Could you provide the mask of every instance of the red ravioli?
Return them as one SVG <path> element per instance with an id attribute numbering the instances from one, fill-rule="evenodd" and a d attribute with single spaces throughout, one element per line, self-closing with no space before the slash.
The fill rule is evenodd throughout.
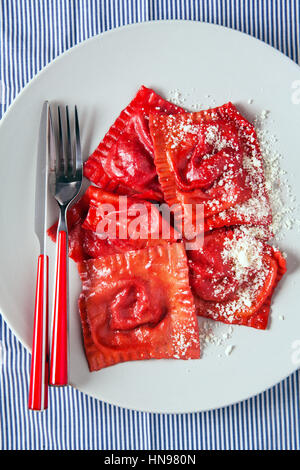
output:
<path id="1" fill-rule="evenodd" d="M 145 199 L 162 200 L 162 194 L 153 160 L 153 145 L 149 130 L 149 112 L 156 110 L 166 113 L 177 113 L 184 112 L 183 109 L 163 99 L 152 90 L 142 86 L 133 100 L 121 113 L 98 146 L 84 165 L 84 175 L 95 184 L 108 191 L 131 195 L 138 192 Z"/>
<path id="2" fill-rule="evenodd" d="M 271 224 L 271 211 L 264 181 L 263 163 L 254 127 L 246 120 L 240 114 L 232 103 L 228 103 L 220 107 L 199 112 L 169 116 L 156 113 L 150 114 L 150 129 L 154 144 L 155 152 L 155 163 L 165 198 L 170 205 L 177 204 L 204 204 L 205 230 L 227 225 L 244 224 Z"/>
<path id="3" fill-rule="evenodd" d="M 83 332 L 85 350 L 90 370 L 95 371 L 111 365 L 126 361 L 156 358 L 196 359 L 200 357 L 199 334 L 194 302 L 189 285 L 187 260 L 183 245 L 179 243 L 168 245 L 152 247 L 147 249 L 110 256 L 100 259 L 84 261 L 78 265 L 82 283 L 82 292 L 80 296 L 79 303 Z"/>
<path id="4" fill-rule="evenodd" d="M 286 271 L 286 263 L 281 253 L 262 241 L 252 236 L 250 230 L 237 229 L 222 229 L 214 230 L 205 236 L 204 243 L 202 250 L 188 252 L 190 271 L 190 283 L 194 294 L 198 315 L 227 323 L 245 325 L 264 330 L 267 326 L 272 295 L 277 284 Z"/>
<path id="5" fill-rule="evenodd" d="M 108 193 L 95 186 L 90 186 L 84 195 L 68 212 L 69 248 L 69 256 L 77 262 L 92 258 L 97 258 L 118 253 L 122 253 L 129 250 L 135 250 L 142 249 L 148 246 L 166 243 L 177 239 L 178 235 L 174 229 L 163 219 L 155 206 L 147 201 L 132 197 L 124 197 Z M 125 239 L 119 237 L 120 224 L 122 224 L 122 218 L 120 218 L 120 211 L 124 207 L 125 199 L 128 210 L 132 212 L 133 216 L 128 218 L 128 211 L 124 214 L 129 228 L 131 227 L 130 223 L 135 223 L 131 220 L 135 214 L 135 209 L 141 208 L 144 209 L 144 218 L 140 218 L 137 211 L 137 215 L 141 221 L 142 230 L 137 227 L 137 232 L 143 232 L 144 225 L 148 222 L 149 229 L 148 236 L 144 238 L 142 233 L 140 239 L 132 239 L 128 238 L 128 230 L 125 229 Z M 103 238 L 97 229 L 101 226 L 102 216 L 102 208 L 111 209 L 111 214 L 115 215 L 117 219 L 111 218 L 112 221 L 116 220 L 116 236 L 113 237 L 106 234 Z M 48 230 L 48 234 L 54 242 L 56 240 L 57 222 Z M 166 235 L 164 239 L 160 238 L 162 234 Z"/>
<path id="6" fill-rule="evenodd" d="M 244 202 L 239 203 L 228 209 L 210 217 L 205 220 L 205 230 L 226 226 L 239 225 L 259 225 L 270 226 L 272 219 L 272 214 L 269 200 L 265 184 L 264 166 L 259 144 L 254 126 L 241 115 L 233 104 L 230 102 L 212 111 L 217 113 L 222 119 L 231 121 L 236 128 L 244 150 L 243 165 L 247 172 L 246 184 L 251 188 L 251 197 Z"/>
<path id="7" fill-rule="evenodd" d="M 246 183 L 247 172 L 243 167 L 243 145 L 235 125 L 229 120 L 221 119 L 216 111 L 209 110 L 203 112 L 175 115 L 164 115 L 160 113 L 151 113 L 150 118 L 150 131 L 153 139 L 155 152 L 155 162 L 165 199 L 171 207 L 179 204 L 184 209 L 186 204 L 202 204 L 204 209 L 204 218 L 209 217 L 247 199 L 251 196 L 251 192 Z"/>

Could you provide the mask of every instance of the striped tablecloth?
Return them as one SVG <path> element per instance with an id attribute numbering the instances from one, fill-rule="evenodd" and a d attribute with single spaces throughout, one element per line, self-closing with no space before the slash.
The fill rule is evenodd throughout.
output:
<path id="1" fill-rule="evenodd" d="M 27 409 L 27 397 L 30 362 L 30 356 L 10 331 L 0 316 L 1 349 L 0 394 L 0 449 L 114 449 L 152 449 L 300 449 L 299 427 L 300 423 L 300 373 L 296 373 L 265 393 L 233 406 L 208 412 L 182 415 L 161 415 L 130 411 L 112 406 L 89 397 L 71 388 L 51 389 L 49 408 L 45 413 L 30 413 Z M 70 47 L 92 36 L 121 25 L 143 21 L 162 19 L 191 19 L 219 24 L 240 30 L 269 43 L 299 63 L 300 59 L 299 45 L 300 11 L 299 0 L 77 0 L 0 0 L 0 83 L 1 87 L 0 108 L 1 116 L 22 88 L 47 64 Z"/>

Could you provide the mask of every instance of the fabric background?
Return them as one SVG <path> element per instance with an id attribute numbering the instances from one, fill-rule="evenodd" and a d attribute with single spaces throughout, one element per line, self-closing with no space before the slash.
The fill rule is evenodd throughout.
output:
<path id="1" fill-rule="evenodd" d="M 260 395 L 238 404 L 222 409 L 201 413 L 178 415 L 151 414 L 126 410 L 98 401 L 70 388 L 50 389 L 49 408 L 45 413 L 32 413 L 27 410 L 27 399 L 30 363 L 30 355 L 13 335 L 0 316 L 1 350 L 2 361 L 0 380 L 0 449 L 138 449 L 300 449 L 299 427 L 300 423 L 300 375 L 298 371 L 273 388 Z M 295 61 L 300 63 L 299 46 L 300 9 L 299 0 L 165 0 L 158 1 L 134 0 L 0 0 L 0 117 L 24 86 L 48 63 L 72 46 L 90 37 L 112 28 L 131 23 L 159 19 L 189 19 L 209 22 L 234 28 L 254 36 L 274 46 Z"/>

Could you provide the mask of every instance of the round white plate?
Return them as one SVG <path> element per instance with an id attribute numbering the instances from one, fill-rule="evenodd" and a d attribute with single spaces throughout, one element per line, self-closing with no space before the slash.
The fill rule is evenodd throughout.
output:
<path id="1" fill-rule="evenodd" d="M 0 145 L 1 165 L 0 208 L 2 225 L 0 235 L 0 310 L 15 333 L 27 348 L 31 349 L 36 269 L 38 245 L 34 232 L 34 204 L 36 149 L 41 107 L 44 100 L 78 105 L 80 116 L 84 159 L 88 157 L 119 113 L 130 101 L 141 84 L 151 87 L 167 98 L 169 90 L 179 89 L 188 98 L 185 105 L 202 102 L 211 107 L 211 96 L 218 106 L 231 99 L 249 119 L 265 108 L 270 111 L 272 132 L 278 136 L 278 149 L 283 155 L 282 165 L 287 172 L 293 193 L 300 196 L 298 177 L 300 173 L 300 105 L 293 104 L 292 94 L 300 76 L 300 68 L 283 55 L 258 40 L 226 28 L 195 22 L 171 21 L 139 24 L 106 33 L 85 42 L 64 54 L 41 72 L 18 96 L 0 124 Z M 270 327 L 264 332 L 245 327 L 235 327 L 231 338 L 221 346 L 204 346 L 202 359 L 190 361 L 164 360 L 140 361 L 120 364 L 95 373 L 89 373 L 83 349 L 77 303 L 80 283 L 75 264 L 70 261 L 70 302 L 71 366 L 70 383 L 79 390 L 110 403 L 130 408 L 155 412 L 192 412 L 220 407 L 245 399 L 270 387 L 294 371 L 298 367 L 300 330 L 299 299 L 300 278 L 299 261 L 299 232 L 290 229 L 281 245 L 288 255 L 288 272 L 274 297 Z M 49 241 L 50 262 L 53 274 L 55 246 Z M 49 224 L 56 219 L 57 209 L 53 203 L 49 211 Z M 227 344 L 236 346 L 230 356 L 223 354 Z M 219 326 L 218 336 L 227 331 L 228 327 Z M 278 318 L 284 314 L 284 322 Z M 53 288 L 53 275 L 50 279 Z"/>

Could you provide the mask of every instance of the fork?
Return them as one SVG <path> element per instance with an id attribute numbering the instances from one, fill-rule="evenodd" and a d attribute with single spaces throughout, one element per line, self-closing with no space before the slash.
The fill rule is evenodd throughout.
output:
<path id="1" fill-rule="evenodd" d="M 63 386 L 68 384 L 68 351 L 69 347 L 68 328 L 68 246 L 67 211 L 70 205 L 74 200 L 80 191 L 82 183 L 82 161 L 78 115 L 76 105 L 74 113 L 74 128 L 73 149 L 72 144 L 68 105 L 65 109 L 65 126 L 62 125 L 62 115 L 59 105 L 57 109 L 58 125 L 58 132 L 55 134 L 50 108 L 50 155 L 49 188 L 52 195 L 56 200 L 59 206 L 60 214 L 58 223 L 56 243 L 57 243 L 56 264 L 55 293 L 52 320 L 52 329 L 49 384 L 55 386 Z"/>

